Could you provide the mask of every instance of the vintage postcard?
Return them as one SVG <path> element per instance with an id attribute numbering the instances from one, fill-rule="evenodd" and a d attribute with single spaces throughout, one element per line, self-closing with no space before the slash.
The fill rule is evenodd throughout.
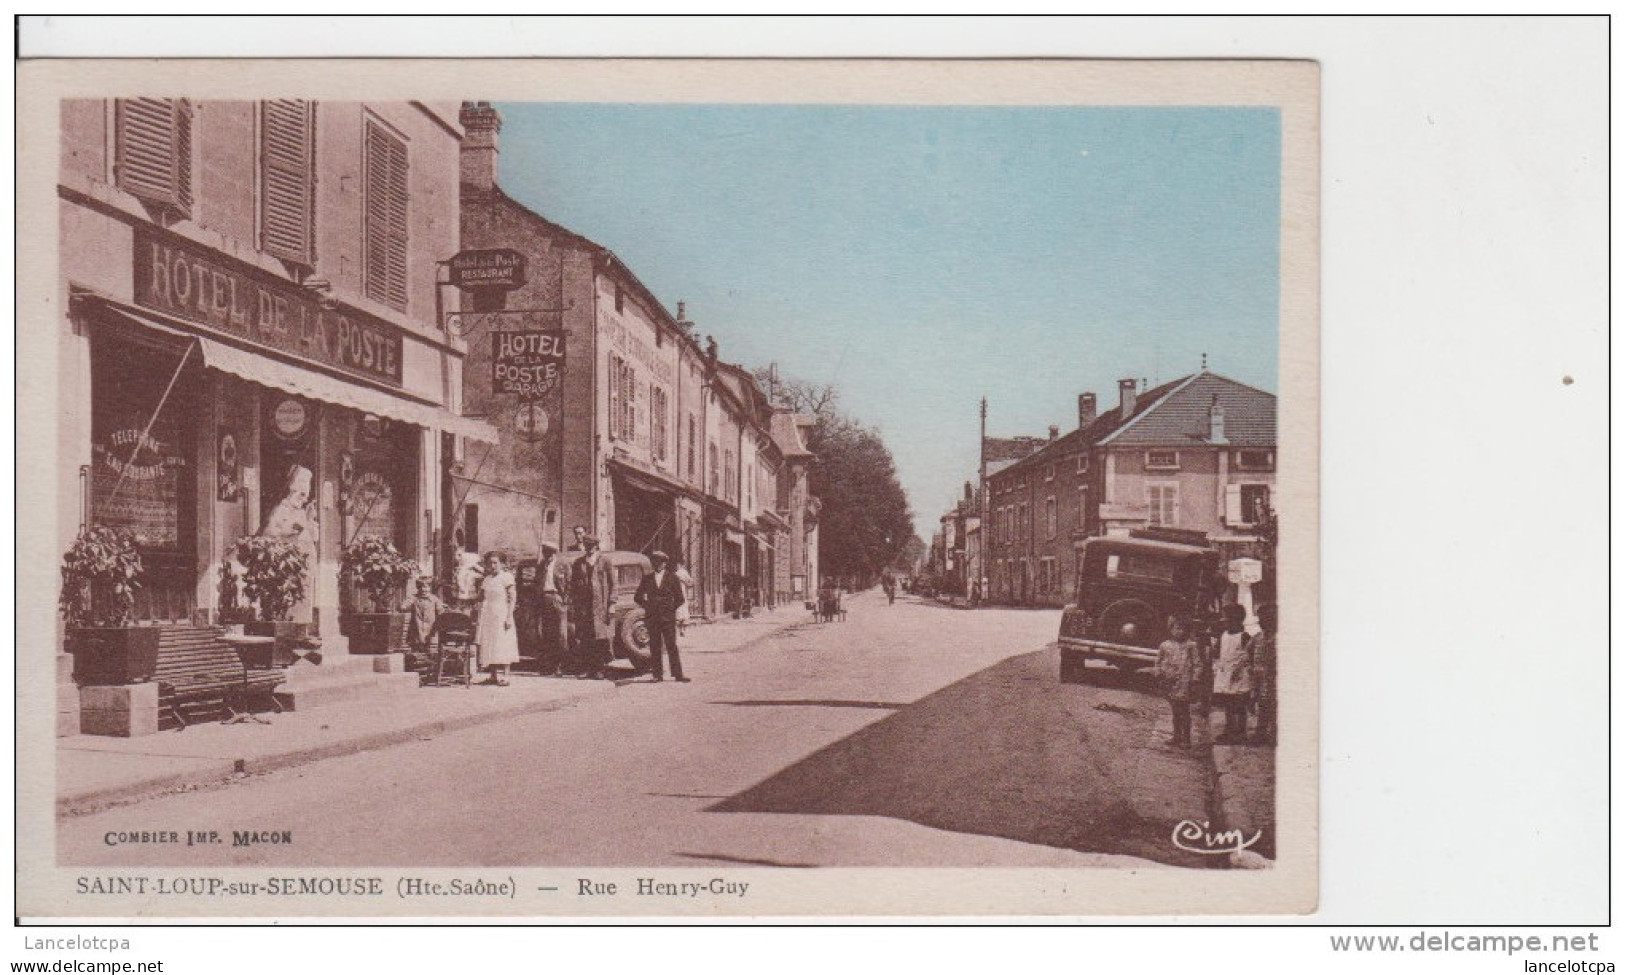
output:
<path id="1" fill-rule="evenodd" d="M 1298 914 L 1317 906 L 1318 66 L 1294 61 L 56 61 L 19 66 L 19 455 L 32 459 L 20 484 L 17 908 L 24 920 L 337 917 L 872 917 Z"/>

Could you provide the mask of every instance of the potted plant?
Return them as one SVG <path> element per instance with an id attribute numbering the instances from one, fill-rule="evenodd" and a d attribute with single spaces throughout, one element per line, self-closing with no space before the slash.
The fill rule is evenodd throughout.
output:
<path id="1" fill-rule="evenodd" d="M 243 595 L 258 607 L 258 619 L 244 624 L 244 632 L 248 635 L 276 637 L 274 654 L 269 663 L 284 667 L 295 659 L 294 648 L 308 637 L 308 623 L 291 621 L 292 610 L 306 595 L 305 581 L 309 571 L 309 555 L 294 542 L 262 536 L 246 536 L 239 539 L 233 551 L 234 559 L 242 568 L 240 579 Z"/>
<path id="2" fill-rule="evenodd" d="M 63 558 L 59 607 L 67 626 L 67 649 L 73 654 L 75 679 L 82 684 L 131 684 L 150 681 L 156 669 L 160 630 L 155 626 L 134 626 L 135 589 L 139 586 L 142 565 L 133 534 L 126 530 L 94 525 L 82 531 Z"/>
<path id="3" fill-rule="evenodd" d="M 342 553 L 342 570 L 366 594 L 367 611 L 352 613 L 347 630 L 352 654 L 384 654 L 396 650 L 401 642 L 405 624 L 405 615 L 395 611 L 403 595 L 404 585 L 420 572 L 417 563 L 403 556 L 389 539 L 369 536 L 353 541 Z"/>

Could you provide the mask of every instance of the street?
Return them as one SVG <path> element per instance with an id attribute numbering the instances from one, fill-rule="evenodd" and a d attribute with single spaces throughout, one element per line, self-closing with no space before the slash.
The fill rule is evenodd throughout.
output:
<path id="1" fill-rule="evenodd" d="M 777 866 L 1212 866 L 1211 859 L 1182 853 L 1168 841 L 1175 823 L 1209 817 L 1209 770 L 1204 760 L 1163 745 L 1167 707 L 1139 684 L 1102 669 L 1086 685 L 1059 684 L 1053 610 L 957 610 L 905 595 L 892 606 L 876 591 L 849 598 L 846 622 L 801 623 L 733 652 L 685 655 L 690 684 L 634 682 L 566 707 L 248 778 L 224 787 L 172 795 L 59 822 L 59 862 L 66 865 L 362 866 L 698 866 L 707 863 Z M 248 845 L 107 844 L 110 831 L 262 831 L 292 840 Z M 501 694 L 500 687 L 420 692 Z"/>

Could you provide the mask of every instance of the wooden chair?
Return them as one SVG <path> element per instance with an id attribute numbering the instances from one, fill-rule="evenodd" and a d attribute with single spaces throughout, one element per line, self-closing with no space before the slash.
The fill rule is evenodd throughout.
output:
<path id="1" fill-rule="evenodd" d="M 436 622 L 431 638 L 434 667 L 431 685 L 437 687 L 460 682 L 465 687 L 472 687 L 472 672 L 478 645 L 475 639 L 475 627 L 473 619 L 466 613 L 449 611 L 441 613 Z M 455 669 L 448 677 L 446 671 L 448 663 Z"/>

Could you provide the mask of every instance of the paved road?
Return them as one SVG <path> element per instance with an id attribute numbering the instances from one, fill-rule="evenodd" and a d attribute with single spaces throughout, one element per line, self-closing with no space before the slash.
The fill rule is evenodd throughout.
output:
<path id="1" fill-rule="evenodd" d="M 844 623 L 801 624 L 738 652 L 693 655 L 684 662 L 694 683 L 635 683 L 571 707 L 248 779 L 221 789 L 168 796 L 61 823 L 59 855 L 63 863 L 91 865 L 484 866 L 777 865 L 1064 866 L 1173 864 L 1209 865 L 1173 850 L 1168 838 L 1177 820 L 1206 818 L 1209 786 L 1206 763 L 1158 744 L 1159 702 L 1105 672 L 1087 686 L 1057 684 L 1053 611 L 956 610 L 904 597 L 893 606 L 870 594 L 850 600 L 851 616 Z M 291 830 L 292 845 L 184 847 L 104 844 L 109 830 Z"/>

